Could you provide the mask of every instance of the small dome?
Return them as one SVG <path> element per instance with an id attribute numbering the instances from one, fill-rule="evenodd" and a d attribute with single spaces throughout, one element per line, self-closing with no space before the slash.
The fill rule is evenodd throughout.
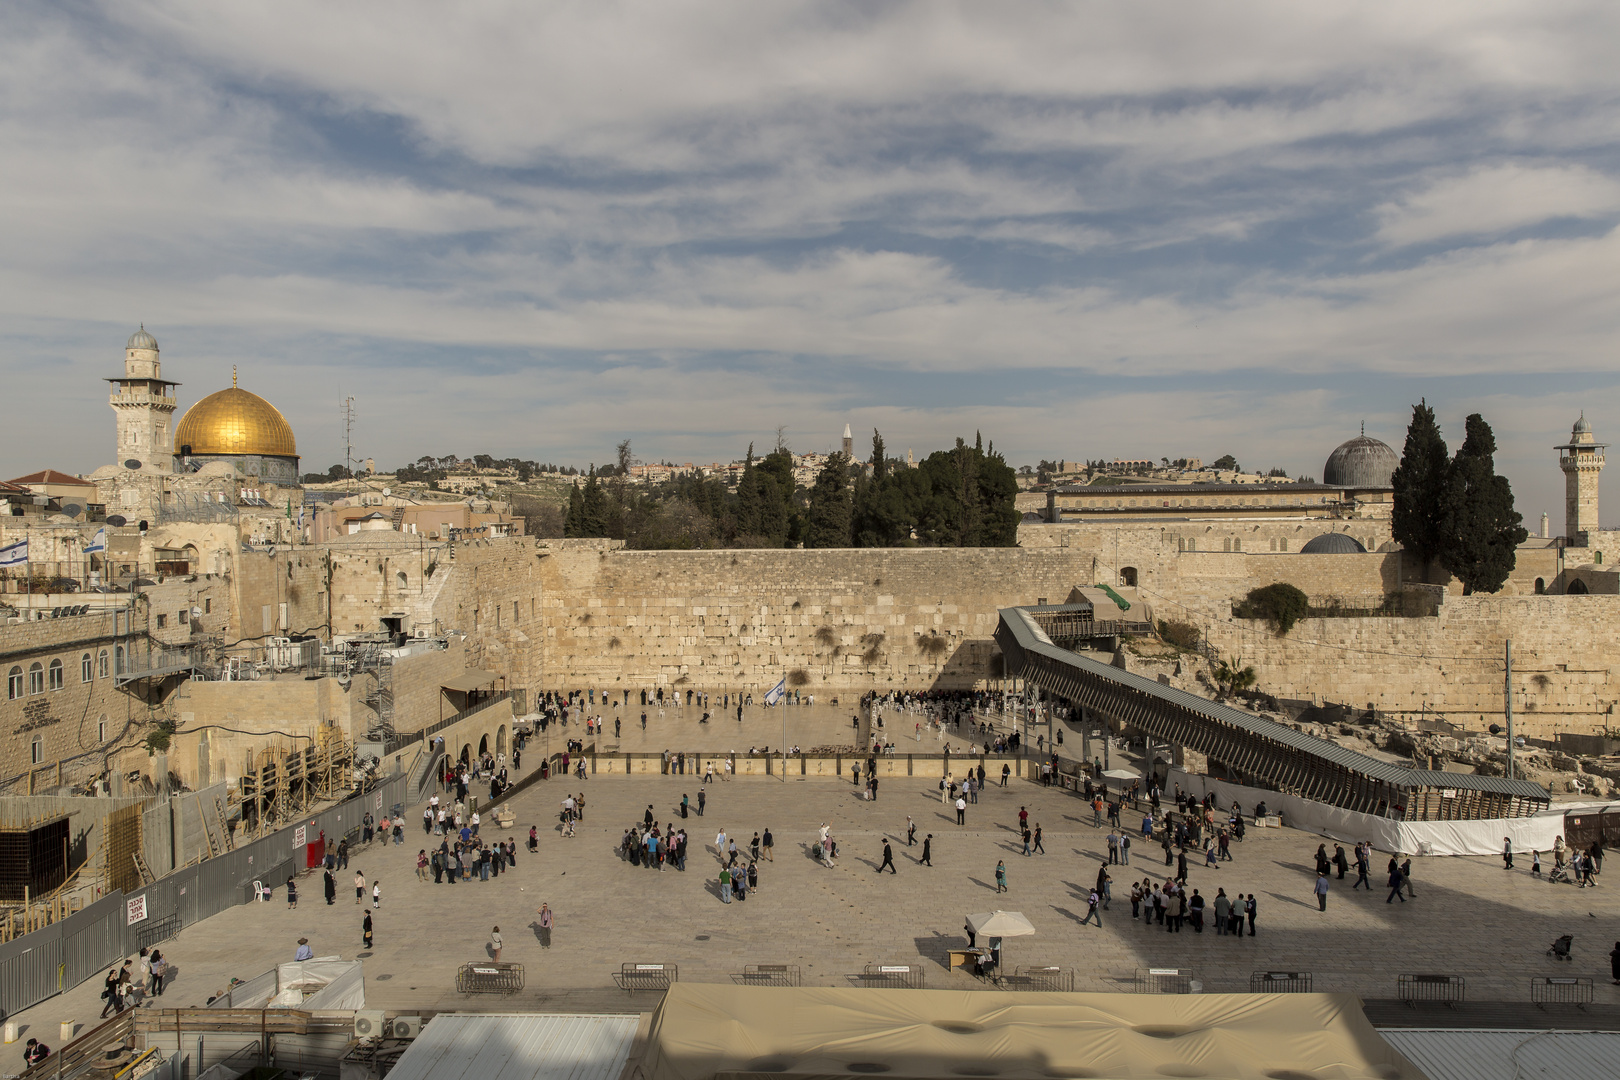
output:
<path id="1" fill-rule="evenodd" d="M 1592 430 L 1590 422 L 1585 419 L 1583 411 L 1580 415 L 1572 430 L 1572 434 L 1577 434 L 1590 433 Z"/>
<path id="2" fill-rule="evenodd" d="M 1345 533 L 1326 533 L 1318 536 L 1307 542 L 1300 550 L 1300 554 L 1346 554 L 1365 553 L 1367 549 L 1358 541 Z"/>
<path id="3" fill-rule="evenodd" d="M 289 424 L 273 405 L 256 395 L 234 386 L 203 398 L 189 409 L 175 429 L 175 453 L 179 455 L 184 447 L 189 447 L 192 456 L 247 455 L 297 457 L 295 438 Z"/>
<path id="4" fill-rule="evenodd" d="M 1332 453 L 1324 466 L 1323 483 L 1332 486 L 1367 488 L 1386 488 L 1392 486 L 1392 475 L 1399 463 L 1399 458 L 1389 445 L 1363 434 L 1341 444 Z"/>
<path id="5" fill-rule="evenodd" d="M 126 343 L 126 349 L 158 350 L 158 344 L 152 336 L 144 330 L 144 323 L 140 328 L 130 336 Z"/>

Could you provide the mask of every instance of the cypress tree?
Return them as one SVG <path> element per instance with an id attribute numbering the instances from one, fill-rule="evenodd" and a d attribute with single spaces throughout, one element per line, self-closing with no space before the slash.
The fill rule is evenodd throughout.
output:
<path id="1" fill-rule="evenodd" d="M 1516 547 L 1529 537 L 1516 510 L 1509 481 L 1494 472 L 1494 435 L 1488 423 L 1477 413 L 1467 417 L 1465 440 L 1452 462 L 1441 504 L 1444 544 L 1440 556 L 1442 566 L 1464 584 L 1464 594 L 1499 591 L 1516 564 Z"/>
<path id="2" fill-rule="evenodd" d="M 809 505 L 804 540 L 806 548 L 824 548 L 847 547 L 851 545 L 853 504 L 848 485 L 849 459 L 840 451 L 828 457 L 809 494 Z"/>
<path id="3" fill-rule="evenodd" d="M 578 484 L 570 487 L 569 503 L 564 522 L 564 537 L 575 538 L 585 535 L 581 532 L 583 517 L 583 498 Z"/>
<path id="4" fill-rule="evenodd" d="M 876 428 L 873 433 L 871 465 L 872 469 L 872 481 L 881 482 L 886 472 L 885 444 Z"/>
<path id="5" fill-rule="evenodd" d="M 1392 536 L 1425 568 L 1441 555 L 1446 543 L 1441 520 L 1441 504 L 1450 469 L 1448 450 L 1435 419 L 1434 410 L 1426 405 L 1426 399 L 1414 406 L 1400 463 L 1393 475 Z"/>

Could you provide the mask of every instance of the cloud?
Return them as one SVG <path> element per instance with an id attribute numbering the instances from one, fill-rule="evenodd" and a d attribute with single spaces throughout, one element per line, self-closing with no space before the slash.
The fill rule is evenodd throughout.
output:
<path id="1" fill-rule="evenodd" d="M 1490 236 L 1561 218 L 1584 219 L 1611 218 L 1620 213 L 1620 181 L 1583 165 L 1545 166 L 1508 164 L 1476 168 L 1464 174 L 1438 179 L 1400 199 L 1380 205 L 1374 212 L 1380 221 L 1376 239 L 1391 246 L 1407 246 L 1451 237 Z"/>

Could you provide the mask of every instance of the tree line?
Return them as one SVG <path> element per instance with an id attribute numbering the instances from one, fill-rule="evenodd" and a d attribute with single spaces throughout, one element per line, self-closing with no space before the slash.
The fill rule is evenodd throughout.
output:
<path id="1" fill-rule="evenodd" d="M 1529 537 L 1516 510 L 1509 481 L 1494 471 L 1495 438 L 1490 426 L 1478 413 L 1466 417 L 1464 442 L 1452 457 L 1431 409 L 1424 400 L 1414 407 L 1400 463 L 1393 475 L 1392 535 L 1426 569 L 1435 563 L 1462 582 L 1465 594 L 1499 591 L 1516 564 L 1516 548 Z"/>
<path id="2" fill-rule="evenodd" d="M 887 455 L 881 434 L 874 430 L 871 457 L 864 467 L 841 452 L 831 455 L 808 487 L 795 483 L 792 451 L 782 444 L 758 458 L 751 443 L 734 493 L 722 479 L 686 473 L 651 488 L 632 487 L 624 480 L 634 462 L 628 439 L 619 444 L 616 462 L 602 469 L 591 468 L 583 484 L 573 487 L 563 523 L 564 536 L 619 538 L 639 549 L 928 546 L 939 547 L 1015 546 L 1019 515 L 1014 504 L 1017 487 L 1013 468 L 978 436 L 971 447 L 958 437 L 953 448 L 934 452 L 913 468 Z"/>

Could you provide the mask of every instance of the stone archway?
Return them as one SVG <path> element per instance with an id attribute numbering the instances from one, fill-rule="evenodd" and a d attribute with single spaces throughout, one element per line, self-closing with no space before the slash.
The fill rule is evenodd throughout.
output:
<path id="1" fill-rule="evenodd" d="M 1585 595 L 1589 593 L 1589 589 L 1584 580 L 1577 578 L 1571 581 L 1566 591 L 1570 595 Z"/>
<path id="2" fill-rule="evenodd" d="M 1125 587 L 1135 588 L 1138 583 L 1138 572 L 1136 567 L 1123 567 L 1120 572 L 1121 584 Z"/>
<path id="3" fill-rule="evenodd" d="M 506 750 L 506 740 L 507 732 L 505 724 L 498 726 L 496 733 L 495 750 L 497 756 L 505 754 Z"/>
<path id="4" fill-rule="evenodd" d="M 478 754 L 480 758 L 488 752 L 489 740 L 489 736 L 486 734 L 481 736 L 478 748 Z"/>
<path id="5" fill-rule="evenodd" d="M 471 760 L 471 752 L 469 744 L 464 744 L 460 752 L 459 761 L 464 764 L 470 764 Z"/>

